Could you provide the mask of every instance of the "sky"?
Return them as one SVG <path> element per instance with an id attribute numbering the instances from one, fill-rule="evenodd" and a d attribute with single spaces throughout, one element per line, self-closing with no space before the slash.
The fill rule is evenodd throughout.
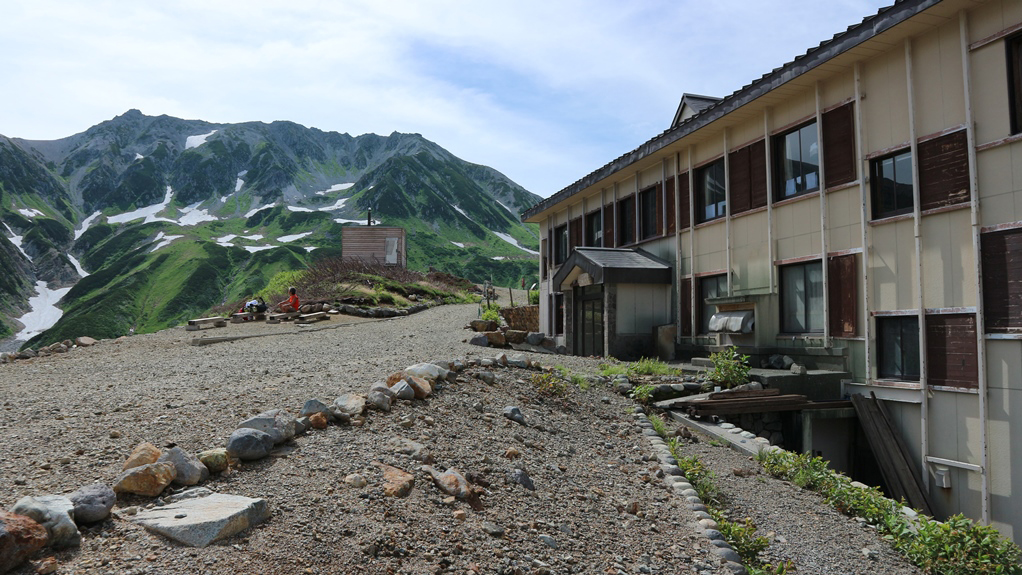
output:
<path id="1" fill-rule="evenodd" d="M 468 161 L 493 167 L 536 194 L 547 197 L 668 128 L 684 92 L 723 97 L 872 14 L 892 0 L 524 0 L 506 1 L 386 0 L 275 1 L 176 0 L 172 2 L 37 0 L 7 3 L 0 24 L 0 135 L 45 141 L 69 136 L 135 108 L 145 113 L 222 123 L 287 120 L 323 130 L 360 134 L 418 133 Z"/>

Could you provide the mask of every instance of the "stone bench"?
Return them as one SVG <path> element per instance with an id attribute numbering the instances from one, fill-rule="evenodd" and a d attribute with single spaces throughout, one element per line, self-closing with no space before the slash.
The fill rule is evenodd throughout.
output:
<path id="1" fill-rule="evenodd" d="M 312 312 L 314 313 L 304 314 L 300 316 L 296 319 L 296 323 L 311 323 L 322 320 L 329 320 L 330 316 L 325 312 Z"/>
<path id="2" fill-rule="evenodd" d="M 202 326 L 211 325 L 214 327 L 226 327 L 227 323 L 226 319 L 222 317 L 209 317 L 207 318 L 203 318 L 188 320 L 186 328 L 187 331 L 198 331 Z"/>
<path id="3" fill-rule="evenodd" d="M 239 312 L 231 314 L 231 323 L 241 323 L 245 321 L 254 321 L 266 319 L 265 313 L 259 312 Z"/>
<path id="4" fill-rule="evenodd" d="M 302 315 L 298 312 L 289 312 L 287 313 L 280 313 L 270 314 L 267 318 L 266 323 L 273 324 L 277 324 L 281 322 L 281 321 L 285 321 L 300 317 Z"/>

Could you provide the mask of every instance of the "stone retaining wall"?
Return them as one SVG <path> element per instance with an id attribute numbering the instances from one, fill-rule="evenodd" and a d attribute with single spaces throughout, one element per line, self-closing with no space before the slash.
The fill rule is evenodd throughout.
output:
<path id="1" fill-rule="evenodd" d="M 523 306 L 502 308 L 499 312 L 506 322 L 510 329 L 531 332 L 539 332 L 539 305 L 533 305 L 531 306 Z"/>

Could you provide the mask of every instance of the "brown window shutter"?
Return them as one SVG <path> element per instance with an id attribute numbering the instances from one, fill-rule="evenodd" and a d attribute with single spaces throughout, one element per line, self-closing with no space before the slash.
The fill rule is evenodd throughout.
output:
<path id="1" fill-rule="evenodd" d="M 981 248 L 983 283 L 983 299 L 985 319 L 985 328 L 988 333 L 1022 333 L 1022 229 L 981 234 Z"/>
<path id="2" fill-rule="evenodd" d="M 676 233 L 676 215 L 675 210 L 676 206 L 675 187 L 675 178 L 672 176 L 666 180 L 666 204 L 667 234 L 672 235 Z"/>
<path id="3" fill-rule="evenodd" d="M 659 182 L 656 186 L 656 235 L 661 237 L 664 233 L 664 219 L 663 217 L 664 211 L 663 184 Z"/>
<path id="4" fill-rule="evenodd" d="M 541 239 L 541 252 L 542 256 L 541 267 L 541 279 L 547 279 L 548 269 L 548 243 L 549 243 L 547 239 Z"/>
<path id="5" fill-rule="evenodd" d="M 691 226 L 690 219 L 690 206 L 689 183 L 688 172 L 679 175 L 678 180 L 678 199 L 680 210 L 680 219 L 679 223 L 680 229 L 687 229 Z"/>
<path id="6" fill-rule="evenodd" d="M 856 270 L 856 258 L 854 254 L 832 257 L 828 261 L 828 281 L 829 327 L 831 336 L 838 337 L 854 337 L 857 333 L 857 290 L 858 282 Z"/>
<path id="7" fill-rule="evenodd" d="M 971 314 L 935 314 L 926 316 L 926 333 L 927 385 L 932 386 L 945 386 L 967 388 L 978 388 L 977 334 L 975 316 Z"/>
<path id="8" fill-rule="evenodd" d="M 603 223 L 604 227 L 604 247 L 608 247 L 611 248 L 616 247 L 615 226 L 616 218 L 616 204 L 612 202 L 604 207 Z"/>
<path id="9" fill-rule="evenodd" d="M 730 152 L 728 159 L 729 183 L 730 203 L 730 210 L 732 214 L 738 214 L 751 209 L 751 196 L 749 156 L 749 146 Z"/>
<path id="10" fill-rule="evenodd" d="M 850 182 L 856 180 L 854 124 L 854 117 L 853 102 L 824 113 L 822 119 L 824 167 L 826 175 L 826 188 Z"/>
<path id="11" fill-rule="evenodd" d="M 760 140 L 748 146 L 749 156 L 750 200 L 750 207 L 754 209 L 767 206 L 767 200 L 766 144 L 765 140 Z"/>
<path id="12" fill-rule="evenodd" d="M 963 203 L 969 201 L 969 172 L 966 130 L 960 131 L 919 143 L 917 147 L 920 191 L 920 209 L 925 210 Z"/>
<path id="13" fill-rule="evenodd" d="M 683 278 L 681 281 L 681 295 L 682 301 L 680 302 L 681 318 L 681 335 L 686 336 L 692 336 L 692 278 Z"/>
<path id="14" fill-rule="evenodd" d="M 582 218 L 581 216 L 574 219 L 569 222 L 569 254 L 576 247 L 582 245 Z"/>

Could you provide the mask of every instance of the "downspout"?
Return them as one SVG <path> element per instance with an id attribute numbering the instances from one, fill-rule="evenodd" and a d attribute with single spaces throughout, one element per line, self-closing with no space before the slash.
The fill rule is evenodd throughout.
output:
<path id="1" fill-rule="evenodd" d="M 677 298 L 678 304 L 676 342 L 681 343 L 683 329 L 681 315 L 682 298 L 684 297 L 682 290 L 682 250 L 680 210 L 680 151 L 674 156 L 674 191 L 675 199 L 674 204 L 676 228 L 675 233 L 676 253 L 676 268 L 675 273 Z"/>
<path id="2" fill-rule="evenodd" d="M 921 202 L 918 171 L 917 138 L 916 134 L 911 39 L 906 38 L 904 42 L 907 87 L 909 128 L 913 192 L 913 218 L 916 267 L 916 287 L 917 313 L 919 330 L 921 433 L 921 473 L 924 487 L 929 490 L 929 477 L 926 458 L 928 454 L 928 372 L 926 360 L 926 330 L 923 291 L 923 279 L 921 224 Z"/>
<path id="3" fill-rule="evenodd" d="M 990 505 L 988 430 L 988 385 L 986 369 L 984 304 L 981 248 L 978 175 L 974 120 L 971 102 L 971 86 L 967 14 L 964 10 L 959 13 L 963 74 L 964 96 L 969 174 L 970 202 L 972 241 L 976 283 L 976 318 L 979 407 L 981 464 L 981 515 L 983 523 L 989 525 L 991 520 Z"/>
<path id="4" fill-rule="evenodd" d="M 729 140 L 728 135 L 729 131 L 726 127 L 723 132 L 724 160 L 725 205 L 726 260 L 728 296 L 733 296 L 733 284 L 731 232 L 731 212 L 730 189 L 729 164 Z"/>
<path id="5" fill-rule="evenodd" d="M 872 325 L 870 313 L 870 307 L 869 260 L 871 252 L 869 240 L 869 210 L 867 185 L 863 169 L 863 151 L 864 143 L 861 107 L 862 100 L 861 83 L 861 63 L 857 61 L 854 65 L 854 85 L 855 99 L 854 114 L 856 146 L 856 174 L 860 187 L 861 215 L 862 259 L 861 263 L 862 269 L 863 332 L 865 339 L 864 353 L 865 361 L 865 382 L 868 386 L 872 380 Z"/>
<path id="6" fill-rule="evenodd" d="M 818 143 L 820 216 L 821 232 L 821 250 L 822 258 L 821 263 L 823 298 L 823 336 L 825 349 L 830 349 L 832 346 L 830 326 L 829 275 L 827 212 L 827 200 L 822 122 L 820 82 L 818 80 L 815 84 L 816 126 Z"/>
<path id="7" fill-rule="evenodd" d="M 666 237 L 668 226 L 666 207 L 666 188 L 667 166 L 667 159 L 666 157 L 661 160 L 661 204 L 664 208 L 661 213 L 661 228 Z"/>
<path id="8" fill-rule="evenodd" d="M 773 188 L 772 157 L 769 123 L 769 109 L 764 109 L 763 119 L 766 165 L 767 207 L 767 219 L 768 259 L 769 275 L 768 283 L 769 293 L 774 295 L 775 279 L 775 268 L 773 217 L 773 197 L 774 192 Z"/>
<path id="9" fill-rule="evenodd" d="M 640 240 L 641 235 L 640 222 L 640 199 L 639 195 L 641 180 L 641 172 L 636 169 L 635 176 L 635 186 L 633 200 L 633 244 L 637 244 Z"/>
<path id="10" fill-rule="evenodd" d="M 689 205 L 690 219 L 690 240 L 689 244 L 690 256 L 690 267 L 692 282 L 692 287 L 690 296 L 692 313 L 690 314 L 691 332 L 694 338 L 698 333 L 696 322 L 696 306 L 698 287 L 695 272 L 695 241 L 696 237 L 695 222 L 694 181 L 692 154 L 692 148 L 690 145 L 687 150 L 688 154 Z"/>

